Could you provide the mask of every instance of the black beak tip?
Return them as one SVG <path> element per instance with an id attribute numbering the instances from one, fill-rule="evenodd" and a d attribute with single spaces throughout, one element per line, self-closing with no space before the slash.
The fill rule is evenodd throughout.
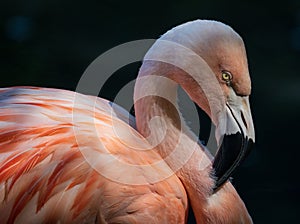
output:
<path id="1" fill-rule="evenodd" d="M 214 173 L 213 174 L 215 181 L 215 186 L 213 190 L 216 192 L 230 177 L 241 163 L 249 154 L 254 144 L 253 140 L 243 136 L 241 132 L 236 132 L 238 133 L 228 135 L 224 135 L 223 141 L 217 153 L 213 162 Z"/>

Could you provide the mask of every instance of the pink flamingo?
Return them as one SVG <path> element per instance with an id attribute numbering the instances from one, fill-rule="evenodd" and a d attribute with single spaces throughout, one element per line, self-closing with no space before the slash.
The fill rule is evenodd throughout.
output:
<path id="1" fill-rule="evenodd" d="M 176 27 L 161 37 L 159 41 L 173 42 L 184 50 L 178 51 L 174 48 L 166 48 L 157 41 L 147 53 L 135 86 L 135 98 L 136 128 L 130 126 L 126 120 L 129 115 L 123 109 L 112 107 L 110 101 L 65 90 L 31 87 L 16 87 L 0 89 L 0 223 L 186 223 L 189 203 L 193 209 L 197 223 L 253 223 L 243 202 L 228 179 L 234 170 L 240 163 L 248 152 L 254 140 L 254 131 L 248 99 L 251 89 L 251 85 L 244 45 L 241 37 L 228 26 L 216 21 L 197 20 Z M 216 156 L 213 161 L 186 125 L 178 111 L 176 96 L 178 83 L 194 101 L 211 117 L 217 128 L 217 137 L 221 144 Z M 159 57 L 161 61 L 150 60 Z M 145 96 L 145 92 L 153 94 Z M 176 68 L 172 63 L 179 64 Z"/>

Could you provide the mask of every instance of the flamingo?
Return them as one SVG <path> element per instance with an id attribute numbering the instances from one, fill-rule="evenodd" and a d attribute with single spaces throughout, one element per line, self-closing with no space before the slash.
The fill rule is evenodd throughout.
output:
<path id="1" fill-rule="evenodd" d="M 0 89 L 0 223 L 186 223 L 189 205 L 193 210 L 197 223 L 253 223 L 244 203 L 228 178 L 247 155 L 254 141 L 254 131 L 249 102 L 251 85 L 245 48 L 241 37 L 230 27 L 220 22 L 207 20 L 197 20 L 177 26 L 160 37 L 149 50 L 139 71 L 134 90 L 135 108 L 136 119 L 120 107 L 104 99 L 65 90 L 35 87 L 13 87 Z M 219 144 L 219 148 L 215 157 L 211 156 L 186 124 L 179 110 L 177 100 L 177 90 L 178 84 L 184 89 L 189 97 L 207 113 L 216 127 L 216 138 Z"/>

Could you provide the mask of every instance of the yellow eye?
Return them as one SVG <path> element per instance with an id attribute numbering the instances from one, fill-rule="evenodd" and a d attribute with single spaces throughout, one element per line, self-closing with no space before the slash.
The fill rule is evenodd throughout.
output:
<path id="1" fill-rule="evenodd" d="M 232 74 L 230 72 L 226 71 L 222 71 L 222 79 L 226 82 L 230 82 L 232 79 Z"/>

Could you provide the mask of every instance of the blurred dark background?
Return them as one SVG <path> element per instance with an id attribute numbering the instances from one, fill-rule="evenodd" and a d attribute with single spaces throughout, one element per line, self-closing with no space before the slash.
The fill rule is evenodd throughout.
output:
<path id="1" fill-rule="evenodd" d="M 300 110 L 300 0 L 270 1 L 250 0 L 242 1 L 236 0 L 223 1 L 219 0 L 197 0 L 181 1 L 177 0 L 157 1 L 74 1 L 67 0 L 21 1 L 1 1 L 0 6 L 0 87 L 26 85 L 52 87 L 73 90 L 87 66 L 100 54 L 119 44 L 129 41 L 146 38 L 157 38 L 171 28 L 181 23 L 199 18 L 219 20 L 233 27 L 243 38 L 247 48 L 249 64 L 253 85 L 253 92 L 251 97 L 252 109 L 256 130 L 256 146 L 250 156 L 234 176 L 233 182 L 247 206 L 255 223 L 297 223 L 300 207 L 298 203 L 300 192 L 298 165 L 299 152 L 300 148 L 298 142 Z M 140 63 L 135 63 L 119 73 L 102 93 L 105 98 L 113 99 L 114 94 L 128 81 L 134 79 Z"/>

